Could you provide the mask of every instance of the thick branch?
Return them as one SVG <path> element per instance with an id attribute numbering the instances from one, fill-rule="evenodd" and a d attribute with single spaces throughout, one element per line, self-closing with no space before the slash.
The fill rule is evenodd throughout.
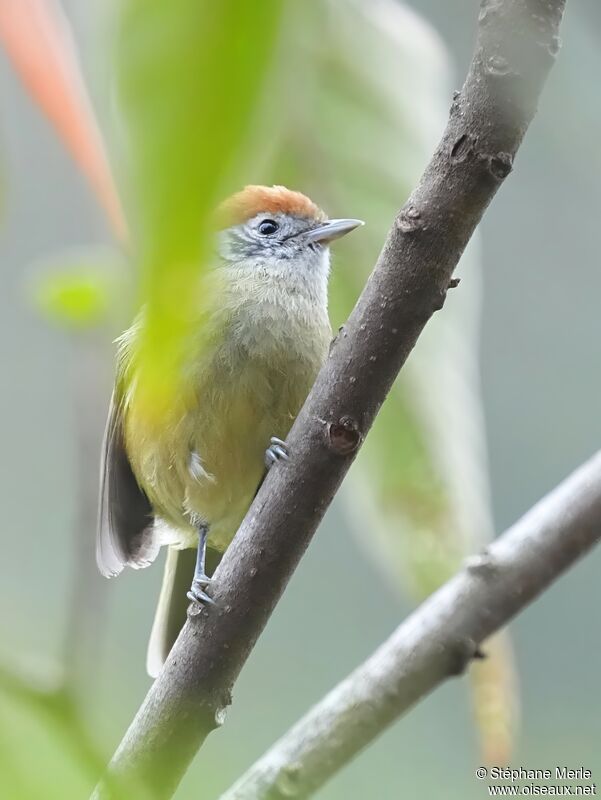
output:
<path id="1" fill-rule="evenodd" d="M 349 467 L 380 406 L 428 319 L 443 303 L 452 273 L 485 209 L 511 168 L 514 156 L 534 114 L 539 94 L 558 48 L 557 32 L 566 0 L 490 0 L 482 6 L 476 51 L 464 87 L 454 102 L 444 136 L 420 182 L 394 222 L 372 276 L 347 323 L 335 341 L 331 353 L 288 438 L 293 458 L 271 470 L 216 574 L 214 584 L 215 609 L 199 612 L 188 620 L 159 678 L 153 685 L 111 763 L 113 777 L 144 778 L 159 799 L 172 794 L 204 738 L 221 720 L 234 682 Z"/>
<path id="2" fill-rule="evenodd" d="M 601 452 L 541 501 L 481 555 L 468 561 L 463 571 L 445 585 L 409 617 L 374 654 L 324 698 L 283 737 L 220 799 L 223 800 L 273 800 L 308 797 L 387 727 L 446 678 L 459 674 L 485 638 L 509 621 L 575 561 L 601 539 Z"/>

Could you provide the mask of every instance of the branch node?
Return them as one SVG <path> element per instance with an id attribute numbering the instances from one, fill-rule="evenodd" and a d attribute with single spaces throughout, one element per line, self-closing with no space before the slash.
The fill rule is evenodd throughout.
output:
<path id="1" fill-rule="evenodd" d="M 276 792 L 282 797 L 287 798 L 297 796 L 299 792 L 299 779 L 301 770 L 301 766 L 299 762 L 294 762 L 283 767 L 280 771 L 276 780 L 275 784 Z"/>
<path id="2" fill-rule="evenodd" d="M 407 204 L 400 212 L 397 219 L 397 227 L 404 233 L 413 233 L 423 228 L 424 226 L 421 211 L 412 204 Z"/>
<path id="3" fill-rule="evenodd" d="M 461 94 L 459 90 L 454 90 L 452 97 L 452 101 L 449 112 L 451 116 L 455 115 L 459 110 L 460 106 L 459 99 Z"/>
<path id="4" fill-rule="evenodd" d="M 547 47 L 549 53 L 554 60 L 556 58 L 561 48 L 562 44 L 561 37 L 557 35 L 553 35 L 550 42 Z"/>
<path id="5" fill-rule="evenodd" d="M 349 455 L 357 450 L 362 440 L 362 436 L 357 421 L 349 416 L 345 415 L 339 419 L 337 423 L 329 423 L 327 427 L 327 437 L 330 448 L 336 453 L 340 455 Z"/>
<path id="6" fill-rule="evenodd" d="M 471 136 L 464 133 L 456 139 L 451 149 L 450 154 L 451 159 L 455 162 L 463 162 L 474 150 L 476 140 Z"/>
<path id="7" fill-rule="evenodd" d="M 215 711 L 214 717 L 215 725 L 217 728 L 222 726 L 225 723 L 227 715 L 227 706 L 219 707 Z"/>
<path id="8" fill-rule="evenodd" d="M 206 613 L 206 610 L 202 604 L 197 602 L 192 602 L 188 607 L 187 614 L 188 618 L 193 619 L 198 617 Z"/>
<path id="9" fill-rule="evenodd" d="M 508 153 L 501 152 L 493 156 L 489 156 L 485 157 L 488 169 L 492 176 L 498 180 L 502 180 L 506 178 L 512 170 L 513 162 L 513 157 Z"/>
<path id="10" fill-rule="evenodd" d="M 450 279 L 445 289 L 439 291 L 437 295 L 433 298 L 433 306 L 434 311 L 438 311 L 442 309 L 446 300 L 448 290 L 456 288 L 460 284 L 461 278 L 457 277 Z"/>
<path id="11" fill-rule="evenodd" d="M 451 653 L 450 665 L 448 674 L 452 677 L 458 677 L 464 674 L 468 666 L 473 659 L 479 657 L 475 654 L 479 653 L 479 646 L 472 638 L 466 638 L 457 642 L 454 646 Z"/>
<path id="12" fill-rule="evenodd" d="M 496 54 L 489 56 L 485 63 L 484 68 L 487 74 L 494 78 L 517 77 L 517 73 L 511 70 L 508 60 L 503 56 L 499 54 Z"/>
<path id="13" fill-rule="evenodd" d="M 498 565 L 493 557 L 487 549 L 484 549 L 481 553 L 468 557 L 465 562 L 466 569 L 472 574 L 485 579 L 491 576 L 498 571 Z"/>

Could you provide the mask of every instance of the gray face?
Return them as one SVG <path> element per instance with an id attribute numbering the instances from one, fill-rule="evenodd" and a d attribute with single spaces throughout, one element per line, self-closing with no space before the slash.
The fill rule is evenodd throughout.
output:
<path id="1" fill-rule="evenodd" d="M 313 232 L 325 224 L 309 218 L 292 216 L 280 213 L 260 213 L 243 224 L 226 229 L 219 235 L 219 253 L 226 262 L 238 262 L 248 259 L 267 259 L 286 260 L 295 259 L 304 254 L 318 253 L 327 244 L 326 240 L 316 241 L 309 236 Z"/>
<path id="2" fill-rule="evenodd" d="M 244 223 L 227 229 L 220 234 L 219 243 L 219 253 L 226 262 L 237 263 L 247 259 L 253 261 L 259 260 L 282 261 L 298 260 L 304 257 L 313 260 L 316 255 L 320 256 L 331 241 L 342 236 L 363 224 L 359 219 L 335 219 L 323 221 L 280 213 L 261 213 Z"/>

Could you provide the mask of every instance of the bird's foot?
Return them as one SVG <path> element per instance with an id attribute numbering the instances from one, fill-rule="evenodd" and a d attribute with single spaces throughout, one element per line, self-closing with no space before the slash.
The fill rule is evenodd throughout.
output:
<path id="1" fill-rule="evenodd" d="M 276 437 L 272 437 L 269 446 L 265 452 L 265 464 L 268 470 L 276 463 L 279 461 L 287 461 L 289 458 L 289 448 L 286 442 Z"/>
<path id="2" fill-rule="evenodd" d="M 191 587 L 187 595 L 188 599 L 201 605 L 215 605 L 215 601 L 207 594 L 205 590 L 211 582 L 211 578 L 206 574 L 205 567 L 206 553 L 208 533 L 208 526 L 205 524 L 199 524 L 198 528 L 199 538 L 196 562 L 194 575 Z"/>
<path id="3" fill-rule="evenodd" d="M 192 602 L 198 603 L 202 605 L 215 605 L 215 601 L 204 591 L 212 580 L 206 576 L 195 577 L 193 581 L 190 589 L 187 594 L 187 598 Z"/>

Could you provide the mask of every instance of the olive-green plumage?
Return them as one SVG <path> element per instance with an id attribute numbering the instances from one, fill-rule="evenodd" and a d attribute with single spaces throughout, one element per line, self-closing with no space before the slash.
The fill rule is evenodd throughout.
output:
<path id="1" fill-rule="evenodd" d="M 298 295 L 291 297 L 271 275 L 246 280 L 231 268 L 221 268 L 222 289 L 214 294 L 215 311 L 205 324 L 211 327 L 207 343 L 201 335 L 183 368 L 186 375 L 185 397 L 162 418 L 160 429 L 148 430 L 143 400 L 138 407 L 136 388 L 131 381 L 122 401 L 126 449 L 135 475 L 157 515 L 173 528 L 174 544 L 183 547 L 196 547 L 198 521 L 209 524 L 209 545 L 222 552 L 226 549 L 248 508 L 265 471 L 264 454 L 272 435 L 285 438 L 309 391 L 326 354 L 331 332 L 325 308 L 318 306 L 314 298 Z M 142 326 L 137 324 L 121 338 L 121 359 L 126 372 L 133 373 L 130 359 Z"/>
<path id="2" fill-rule="evenodd" d="M 102 573 L 115 574 L 127 564 L 138 568 L 152 562 L 161 544 L 171 545 L 149 652 L 148 668 L 153 675 L 160 668 L 185 617 L 185 588 L 192 578 L 193 560 L 178 558 L 177 549 L 197 548 L 199 524 L 208 526 L 208 546 L 217 554 L 225 551 L 250 505 L 265 472 L 264 454 L 272 436 L 285 438 L 327 354 L 331 334 L 327 311 L 328 241 L 354 226 L 326 221 L 322 212 L 304 196 L 279 187 L 249 187 L 229 200 L 221 210 L 230 223 L 219 236 L 218 254 L 199 295 L 198 321 L 184 347 L 177 400 L 150 425 L 146 397 L 141 395 L 137 361 L 145 325 L 144 311 L 120 340 L 117 376 L 105 442 L 97 555 Z"/>

